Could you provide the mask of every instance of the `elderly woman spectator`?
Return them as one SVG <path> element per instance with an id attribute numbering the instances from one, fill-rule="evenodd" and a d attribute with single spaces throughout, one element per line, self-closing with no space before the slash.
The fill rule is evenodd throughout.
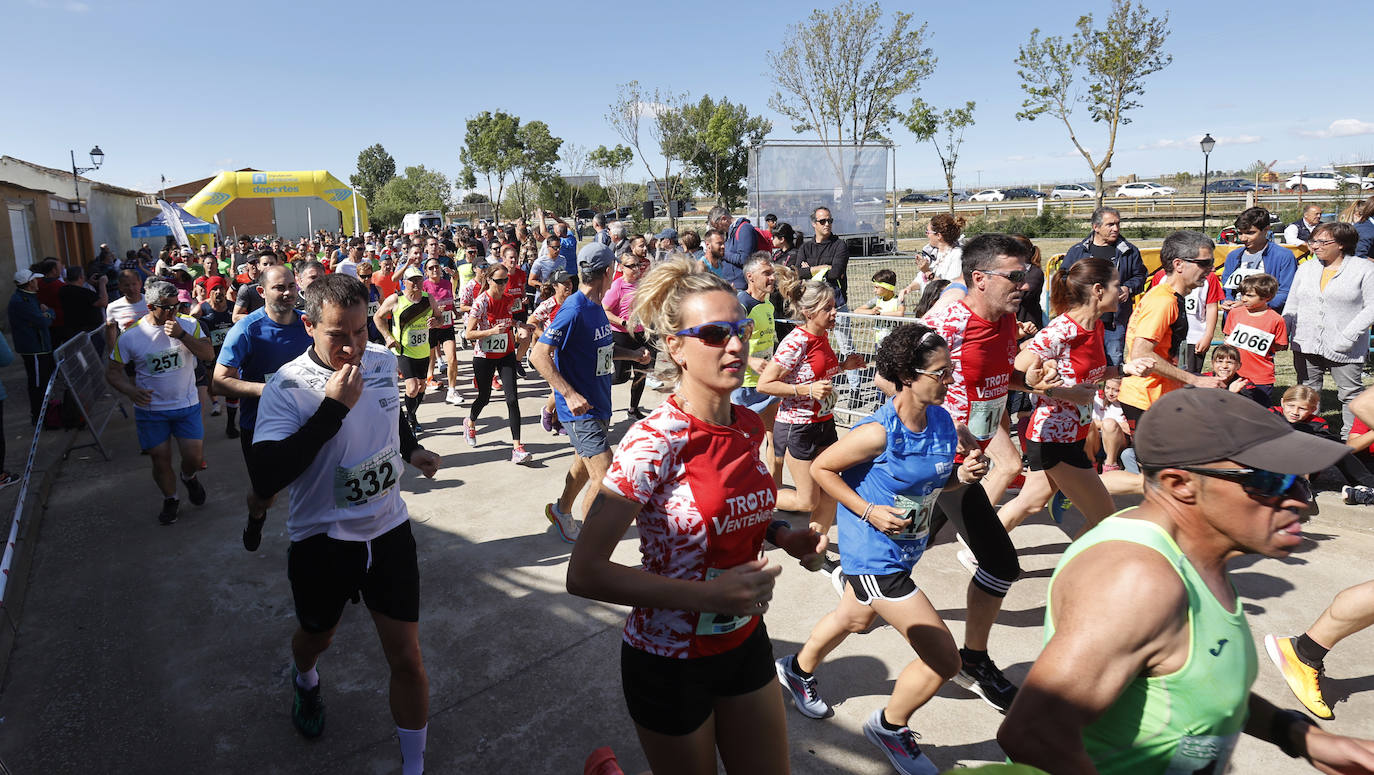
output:
<path id="1" fill-rule="evenodd" d="M 45 387 L 55 368 L 50 329 L 56 318 L 55 311 L 38 300 L 38 284 L 42 276 L 28 269 L 20 269 L 15 274 L 16 289 L 9 303 L 8 316 L 14 343 L 14 349 L 24 363 L 32 424 L 36 425 L 40 416 Z"/>
<path id="2" fill-rule="evenodd" d="M 1347 433 L 1352 423 L 1350 401 L 1363 389 L 1362 368 L 1369 350 L 1369 328 L 1374 322 L 1374 264 L 1354 256 L 1360 233 L 1350 223 L 1321 223 L 1312 230 L 1307 244 L 1316 258 L 1299 265 L 1283 315 L 1288 328 L 1298 382 L 1321 390 L 1324 375 L 1329 372 L 1335 382 L 1342 407 L 1343 424 Z"/>

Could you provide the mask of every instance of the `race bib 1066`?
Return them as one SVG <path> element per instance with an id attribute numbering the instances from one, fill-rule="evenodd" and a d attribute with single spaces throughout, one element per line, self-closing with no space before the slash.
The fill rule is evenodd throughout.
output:
<path id="1" fill-rule="evenodd" d="M 1275 334 L 1258 329 L 1248 325 L 1240 324 L 1235 327 L 1226 339 L 1226 343 L 1239 349 L 1263 356 L 1267 356 L 1275 341 Z"/>

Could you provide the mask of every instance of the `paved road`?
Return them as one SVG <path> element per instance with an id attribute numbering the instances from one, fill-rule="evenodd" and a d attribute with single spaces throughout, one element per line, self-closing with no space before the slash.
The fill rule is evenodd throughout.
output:
<path id="1" fill-rule="evenodd" d="M 209 422 L 207 506 L 187 507 L 175 527 L 159 527 L 154 517 L 159 505 L 129 422 L 116 418 L 106 434 L 119 456 L 113 463 L 80 453 L 65 464 L 45 517 L 17 643 L 0 699 L 0 757 L 16 773 L 160 772 L 379 773 L 398 771 L 398 750 L 386 703 L 386 671 L 365 612 L 350 605 L 335 645 L 319 663 L 330 719 L 323 739 L 307 743 L 289 725 L 289 637 L 294 625 L 286 576 L 282 509 L 273 510 L 261 551 L 248 555 L 239 545 L 246 477 L 236 441 L 226 440 L 219 417 Z M 529 468 L 511 465 L 504 423 L 483 422 L 475 451 L 461 442 L 461 411 L 430 398 L 421 410 L 427 446 L 444 455 L 445 467 L 434 482 L 408 475 L 404 483 L 419 546 L 423 591 L 422 640 L 431 682 L 430 771 L 449 773 L 576 773 L 592 748 L 612 744 L 629 772 L 645 768 L 620 696 L 617 653 L 624 609 L 570 597 L 562 587 L 568 551 L 542 516 L 542 506 L 560 488 L 569 448 L 537 427 L 542 382 L 525 382 L 521 390 L 527 444 L 536 457 Z M 881 627 L 844 643 L 820 671 L 824 695 L 838 706 L 834 719 L 813 722 L 788 709 L 794 768 L 799 773 L 887 773 L 888 763 L 861 737 L 860 723 L 882 700 L 912 653 L 894 630 Z M 1307 624 L 1338 589 L 1367 577 L 1374 536 L 1359 528 L 1366 515 L 1328 504 L 1312 524 L 1303 551 L 1286 561 L 1239 561 L 1235 577 L 1258 638 L 1266 631 L 1294 632 Z M 1041 516 L 1014 533 L 1026 569 L 993 633 L 993 655 L 1018 682 L 1039 650 L 1046 581 L 1067 539 Z M 972 695 L 948 685 L 912 722 L 940 767 L 1000 758 L 993 738 L 1001 716 Z M 1328 727 L 1350 733 L 1374 733 L 1373 632 L 1352 639 L 1329 658 L 1328 694 L 1339 718 Z M 784 569 L 768 624 L 778 655 L 793 651 L 836 600 L 827 579 L 780 557 Z M 966 576 L 946 543 L 929 551 L 915 577 L 960 636 Z M 1303 770 L 1268 745 L 1246 740 L 1238 749 L 1235 772 L 1294 772 Z M 1273 668 L 1263 660 L 1257 689 L 1286 705 L 1294 705 Z M 637 562 L 633 530 L 615 554 L 626 563 Z M 616 406 L 625 407 L 624 387 L 616 389 Z"/>

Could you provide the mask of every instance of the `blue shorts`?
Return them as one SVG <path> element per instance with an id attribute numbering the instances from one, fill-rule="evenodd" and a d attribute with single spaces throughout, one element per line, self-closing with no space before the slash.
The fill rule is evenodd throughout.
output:
<path id="1" fill-rule="evenodd" d="M 753 387 L 742 386 L 731 392 L 731 403 L 745 407 L 756 413 L 760 413 L 765 409 L 781 400 L 779 397 L 763 394 Z"/>
<path id="2" fill-rule="evenodd" d="M 563 425 L 568 434 L 569 440 L 576 454 L 583 458 L 591 458 L 610 450 L 608 438 L 609 422 L 586 414 L 571 421 L 563 421 Z"/>
<path id="3" fill-rule="evenodd" d="M 150 450 L 162 444 L 172 437 L 188 440 L 202 440 L 204 435 L 199 403 L 181 409 L 165 410 L 152 410 L 136 407 L 134 413 L 140 448 L 145 451 Z"/>

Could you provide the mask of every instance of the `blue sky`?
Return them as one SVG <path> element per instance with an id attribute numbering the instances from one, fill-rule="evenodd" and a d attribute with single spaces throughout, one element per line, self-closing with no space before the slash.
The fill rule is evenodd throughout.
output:
<path id="1" fill-rule="evenodd" d="M 766 108 L 771 89 L 765 53 L 806 5 L 779 2 L 612 3 L 593 6 L 615 10 L 593 20 L 583 4 L 544 2 L 368 2 L 110 3 L 103 0 L 0 0 L 9 60 L 25 65 L 7 85 L 0 153 L 59 168 L 98 143 L 108 156 L 96 180 L 152 191 L 163 174 L 172 185 L 230 168 L 327 169 L 346 181 L 361 148 L 380 141 L 402 167 L 419 163 L 455 176 L 467 117 L 492 108 L 547 122 L 555 136 L 588 147 L 619 141 L 603 117 L 620 81 L 745 102 L 774 121 L 774 138 L 795 138 L 787 121 Z M 1119 134 L 1112 174 L 1151 175 L 1202 168 L 1196 138 L 1209 131 L 1218 140 L 1212 168 L 1237 168 L 1261 158 L 1286 169 L 1374 157 L 1374 101 L 1355 35 L 1297 33 L 1311 54 L 1294 57 L 1296 28 L 1336 30 L 1359 3 L 1214 0 L 1209 3 L 1151 3 L 1154 13 L 1170 13 L 1172 65 L 1149 81 L 1143 105 Z M 919 94 L 938 107 L 977 101 L 977 125 L 968 131 L 958 170 L 964 187 L 1092 179 L 1061 124 L 1045 118 L 1029 123 L 1014 120 L 1022 99 L 1012 59 L 1032 28 L 1068 35 L 1079 12 L 1105 13 L 1106 1 L 1071 4 L 986 0 L 970 3 L 888 4 L 924 19 L 939 65 Z M 934 152 L 894 125 L 899 187 L 935 187 L 942 181 Z M 1090 149 L 1105 149 L 1106 130 L 1081 117 L 1075 127 Z"/>

